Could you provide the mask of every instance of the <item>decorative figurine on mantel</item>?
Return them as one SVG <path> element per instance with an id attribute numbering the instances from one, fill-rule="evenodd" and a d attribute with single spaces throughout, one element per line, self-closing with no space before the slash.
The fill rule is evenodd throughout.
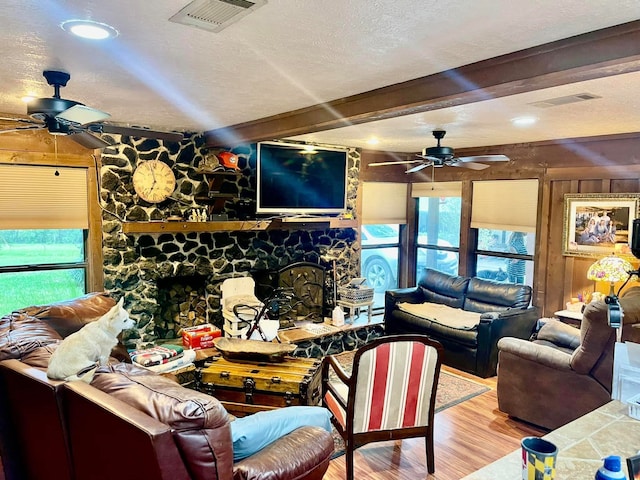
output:
<path id="1" fill-rule="evenodd" d="M 188 220 L 192 222 L 206 222 L 208 217 L 207 216 L 206 208 L 205 210 L 204 208 L 200 210 L 198 209 L 193 209 L 190 214 Z"/>

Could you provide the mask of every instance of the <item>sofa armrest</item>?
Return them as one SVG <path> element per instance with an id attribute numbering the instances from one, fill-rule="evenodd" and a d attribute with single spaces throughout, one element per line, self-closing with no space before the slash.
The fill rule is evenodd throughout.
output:
<path id="1" fill-rule="evenodd" d="M 498 351 L 497 342 L 504 337 L 513 337 L 528 340 L 533 332 L 538 319 L 538 311 L 534 306 L 526 309 L 513 308 L 497 312 L 488 312 L 481 314 L 477 339 L 477 360 L 478 374 L 485 377 L 494 375 L 497 367 Z"/>
<path id="2" fill-rule="evenodd" d="M 402 289 L 388 290 L 385 293 L 385 300 L 384 321 L 387 333 L 393 332 L 393 326 L 390 330 L 388 327 L 389 323 L 392 322 L 392 312 L 397 308 L 397 304 L 403 302 L 413 303 L 416 304 L 425 301 L 424 295 L 421 289 L 416 287 Z"/>
<path id="3" fill-rule="evenodd" d="M 420 303 L 425 301 L 424 295 L 420 289 L 415 287 L 401 289 L 389 290 L 385 291 L 385 304 L 390 303 L 388 304 L 395 305 L 401 302 L 416 303 Z"/>
<path id="4" fill-rule="evenodd" d="M 332 435 L 321 427 L 301 427 L 280 438 L 263 449 L 247 458 L 241 460 L 234 465 L 234 479 L 260 478 L 262 480 L 277 480 L 283 478 L 321 478 L 328 466 L 331 456 L 335 450 Z"/>
<path id="5" fill-rule="evenodd" d="M 501 353 L 506 352 L 523 359 L 557 370 L 571 371 L 571 355 L 567 353 L 549 346 L 539 344 L 518 338 L 504 337 L 498 341 L 498 348 Z"/>

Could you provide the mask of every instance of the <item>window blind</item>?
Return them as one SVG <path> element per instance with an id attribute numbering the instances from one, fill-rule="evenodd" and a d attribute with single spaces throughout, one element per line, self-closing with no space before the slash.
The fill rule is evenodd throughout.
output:
<path id="1" fill-rule="evenodd" d="M 527 232 L 535 232 L 537 215 L 538 179 L 520 180 L 472 181 L 472 202 L 471 227 L 499 230 Z"/>
<path id="2" fill-rule="evenodd" d="M 78 168 L 0 164 L 0 229 L 6 230 L 27 229 L 88 229 L 88 205 L 87 168 Z"/>
<path id="3" fill-rule="evenodd" d="M 362 224 L 407 224 L 407 200 L 408 184 L 404 183 L 378 182 L 364 182 L 362 188 Z"/>
<path id="4" fill-rule="evenodd" d="M 462 191 L 462 182 L 420 182 L 420 183 L 411 183 L 411 195 L 413 198 L 428 197 L 461 197 Z"/>

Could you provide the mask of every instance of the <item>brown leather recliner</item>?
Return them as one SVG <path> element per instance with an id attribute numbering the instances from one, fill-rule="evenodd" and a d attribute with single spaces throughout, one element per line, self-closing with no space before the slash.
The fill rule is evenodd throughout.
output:
<path id="1" fill-rule="evenodd" d="M 608 326 L 607 318 L 607 305 L 603 302 L 594 302 L 586 306 L 579 330 L 553 319 L 539 330 L 536 341 L 529 341 L 507 337 L 500 340 L 498 344 L 499 353 L 497 387 L 499 409 L 509 415 L 545 428 L 554 429 L 571 421 L 595 409 L 611 400 L 614 346 L 616 339 L 616 330 Z M 622 339 L 640 343 L 640 329 L 632 328 L 631 324 L 640 323 L 640 287 L 632 287 L 619 300 L 624 313 Z"/>

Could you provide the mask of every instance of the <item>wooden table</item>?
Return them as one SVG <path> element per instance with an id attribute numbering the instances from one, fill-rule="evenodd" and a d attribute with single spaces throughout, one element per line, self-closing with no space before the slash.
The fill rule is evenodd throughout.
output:
<path id="1" fill-rule="evenodd" d="M 353 318 L 360 316 L 360 308 L 367 308 L 368 319 L 368 323 L 372 322 L 371 321 L 372 313 L 372 308 L 374 303 L 374 299 L 363 302 L 353 302 L 341 299 L 337 300 L 337 305 L 347 308 L 347 314 L 344 320 L 348 322 L 353 322 Z"/>
<path id="2" fill-rule="evenodd" d="M 575 311 L 569 310 L 562 310 L 554 312 L 554 316 L 558 318 L 562 322 L 579 327 L 581 323 L 583 316 L 582 312 Z"/>
<path id="3" fill-rule="evenodd" d="M 217 398 L 229 412 L 237 416 L 242 416 L 260 411 L 267 410 L 293 405 L 319 405 L 321 393 L 321 360 L 293 357 L 285 357 L 282 362 L 234 361 L 227 360 L 220 356 L 211 358 L 199 372 L 200 380 L 198 389 Z"/>

